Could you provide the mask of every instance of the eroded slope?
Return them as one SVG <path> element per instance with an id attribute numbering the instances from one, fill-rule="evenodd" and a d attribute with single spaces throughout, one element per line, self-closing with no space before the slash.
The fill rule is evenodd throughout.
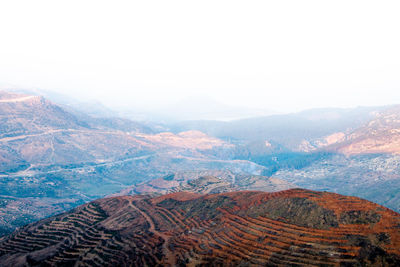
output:
<path id="1" fill-rule="evenodd" d="M 357 198 L 300 189 L 293 189 L 274 193 L 246 191 L 216 194 L 203 196 L 186 192 L 175 193 L 155 198 L 140 196 L 117 197 L 98 200 L 80 207 L 68 213 L 29 225 L 0 241 L 0 266 L 36 265 L 117 266 L 193 265 L 293 265 L 308 266 L 319 265 L 338 266 L 343 265 L 356 266 L 360 264 L 397 266 L 400 262 L 400 215 L 379 205 Z"/>

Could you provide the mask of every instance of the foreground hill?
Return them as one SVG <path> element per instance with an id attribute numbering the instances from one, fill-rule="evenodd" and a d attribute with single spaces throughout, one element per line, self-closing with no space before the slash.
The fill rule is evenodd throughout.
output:
<path id="1" fill-rule="evenodd" d="M 370 265 L 375 266 L 398 266 L 400 262 L 400 214 L 378 205 L 355 197 L 347 197 L 336 194 L 296 189 L 285 191 L 269 193 L 253 191 L 243 191 L 202 196 L 197 194 L 181 192 L 154 198 L 147 196 L 130 196 L 101 199 L 79 207 L 72 211 L 31 224 L 0 240 L 0 266 L 33 266 L 37 265 L 56 266 L 107 266 L 204 265 L 246 265 L 347 266 Z"/>

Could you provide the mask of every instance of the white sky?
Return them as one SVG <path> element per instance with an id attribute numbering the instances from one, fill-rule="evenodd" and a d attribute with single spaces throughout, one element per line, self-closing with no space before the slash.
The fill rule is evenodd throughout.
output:
<path id="1" fill-rule="evenodd" d="M 288 111 L 325 106 L 339 106 L 376 105 L 400 103 L 400 1 L 297 1 L 216 1 L 84 1 L 34 1 L 2 0 L 0 4 L 0 83 L 26 87 L 37 87 L 79 96 L 96 98 L 110 105 L 114 104 L 144 106 L 155 106 L 161 103 L 175 102 L 192 95 L 204 94 L 227 104 Z"/>

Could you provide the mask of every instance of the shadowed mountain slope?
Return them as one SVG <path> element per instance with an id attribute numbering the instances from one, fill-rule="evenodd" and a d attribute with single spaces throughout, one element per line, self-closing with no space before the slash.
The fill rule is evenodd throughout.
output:
<path id="1" fill-rule="evenodd" d="M 0 265 L 5 266 L 145 266 L 169 266 L 173 265 L 190 266 L 198 265 L 203 266 L 239 265 L 352 266 L 369 265 L 374 266 L 398 266 L 400 262 L 400 214 L 378 205 L 355 197 L 346 197 L 337 194 L 295 189 L 271 193 L 252 191 L 233 192 L 202 196 L 193 193 L 181 192 L 154 198 L 147 196 L 129 196 L 101 199 L 79 207 L 70 212 L 31 224 L 0 240 Z"/>

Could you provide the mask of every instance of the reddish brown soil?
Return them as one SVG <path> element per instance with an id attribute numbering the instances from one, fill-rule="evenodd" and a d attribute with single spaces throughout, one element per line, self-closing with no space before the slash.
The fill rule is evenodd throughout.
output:
<path id="1" fill-rule="evenodd" d="M 357 266 L 361 265 L 384 266 L 398 266 L 400 262 L 400 214 L 378 205 L 355 197 L 348 197 L 336 194 L 297 189 L 272 193 L 247 191 L 208 195 L 204 196 L 188 193 L 176 193 L 152 199 L 145 196 L 130 196 L 101 199 L 80 207 L 70 212 L 29 225 L 11 235 L 0 240 L 0 266 L 36 265 L 51 266 L 73 265 L 82 266 L 162 266 L 181 265 L 194 266 L 198 265 L 211 266 L 227 265 L 310 266 Z"/>

